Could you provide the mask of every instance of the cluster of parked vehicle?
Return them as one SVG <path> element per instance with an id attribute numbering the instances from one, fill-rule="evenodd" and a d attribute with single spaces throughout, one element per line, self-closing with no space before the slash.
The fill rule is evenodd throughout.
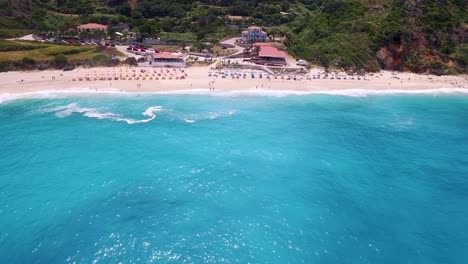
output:
<path id="1" fill-rule="evenodd" d="M 134 53 L 137 55 L 145 55 L 157 53 L 160 53 L 161 51 L 157 49 L 143 47 L 138 45 L 129 45 L 126 50 L 129 52 Z"/>
<path id="2" fill-rule="evenodd" d="M 43 42 L 51 42 L 69 44 L 93 45 L 100 46 L 113 47 L 118 46 L 122 46 L 122 44 L 118 42 L 114 42 L 106 41 L 98 42 L 87 40 L 66 39 L 57 38 L 39 37 L 38 37 L 37 40 Z"/>

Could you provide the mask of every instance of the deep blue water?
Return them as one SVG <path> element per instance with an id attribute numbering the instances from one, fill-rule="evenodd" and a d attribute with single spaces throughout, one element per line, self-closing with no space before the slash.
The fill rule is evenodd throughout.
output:
<path id="1" fill-rule="evenodd" d="M 0 263 L 144 263 L 153 261 L 160 263 L 468 263 L 468 96 L 397 95 L 358 97 L 318 95 L 276 97 L 258 96 L 144 95 L 132 96 L 73 97 L 49 99 L 23 99 L 0 103 Z"/>

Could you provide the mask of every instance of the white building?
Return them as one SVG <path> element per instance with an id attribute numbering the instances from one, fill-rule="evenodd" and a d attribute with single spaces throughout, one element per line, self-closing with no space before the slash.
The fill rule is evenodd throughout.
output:
<path id="1" fill-rule="evenodd" d="M 100 24 L 94 23 L 89 23 L 87 24 L 79 25 L 77 28 L 78 32 L 94 32 L 100 30 L 106 33 L 107 35 L 108 26 Z"/>
<path id="2" fill-rule="evenodd" d="M 260 28 L 262 27 L 254 26 L 249 26 L 247 30 L 243 31 L 242 32 L 242 38 L 247 42 L 263 42 L 268 40 L 267 33 Z"/>

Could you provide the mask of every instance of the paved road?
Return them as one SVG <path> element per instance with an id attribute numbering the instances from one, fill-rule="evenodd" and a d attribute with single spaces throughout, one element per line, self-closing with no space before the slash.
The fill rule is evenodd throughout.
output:
<path id="1" fill-rule="evenodd" d="M 244 53 L 243 52 L 244 48 L 240 46 L 239 46 L 234 42 L 238 39 L 240 39 L 240 37 L 235 37 L 233 38 L 232 38 L 222 41 L 221 44 L 227 44 L 235 46 L 235 50 L 236 48 L 237 50 L 235 53 L 231 54 L 228 56 L 227 57 L 236 55 Z"/>
<path id="2" fill-rule="evenodd" d="M 129 52 L 126 50 L 128 46 L 129 45 L 125 45 L 121 46 L 116 46 L 115 48 L 122 53 L 127 57 L 133 57 L 138 60 L 140 58 L 144 56 L 134 54 L 134 53 Z M 124 59 L 126 58 L 121 58 Z"/>
<path id="3" fill-rule="evenodd" d="M 27 40 L 32 41 L 36 39 L 33 38 L 33 34 L 30 34 L 19 38 L 15 38 L 7 39 L 8 40 Z"/>

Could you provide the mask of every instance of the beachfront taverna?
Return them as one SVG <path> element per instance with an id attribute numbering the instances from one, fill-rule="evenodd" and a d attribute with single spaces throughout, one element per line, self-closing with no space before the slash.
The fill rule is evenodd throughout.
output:
<path id="1" fill-rule="evenodd" d="M 258 51 L 258 57 L 256 63 L 259 64 L 271 66 L 286 66 L 287 64 L 286 58 L 287 56 L 285 52 L 279 50 L 275 47 L 269 43 L 265 43 L 259 42 L 253 44 L 253 48 Z"/>
<path id="2" fill-rule="evenodd" d="M 257 26 L 249 26 L 247 30 L 243 31 L 242 32 L 242 38 L 247 42 L 263 42 L 268 40 L 267 33 L 264 31 L 263 31 L 261 27 Z"/>
<path id="3" fill-rule="evenodd" d="M 153 57 L 149 66 L 158 67 L 184 67 L 186 66 L 184 58 L 177 54 L 166 52 L 163 52 L 159 53 L 155 53 Z"/>

